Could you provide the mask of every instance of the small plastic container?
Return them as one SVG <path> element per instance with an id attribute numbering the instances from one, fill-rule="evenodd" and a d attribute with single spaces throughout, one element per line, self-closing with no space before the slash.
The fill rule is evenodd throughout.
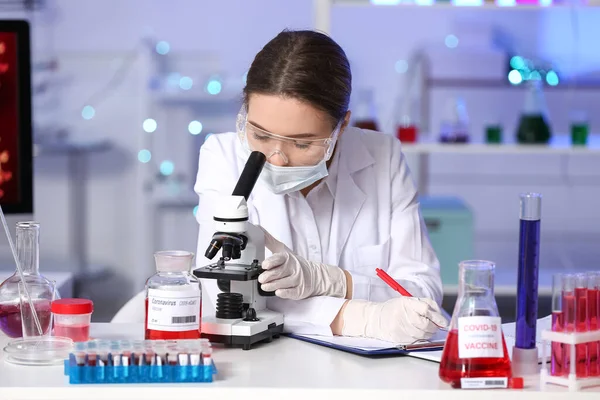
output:
<path id="1" fill-rule="evenodd" d="M 86 299 L 67 298 L 58 300 L 52 302 L 51 309 L 54 320 L 54 336 L 66 337 L 71 339 L 75 342 L 84 342 L 89 340 L 89 332 L 91 320 L 91 316 L 93 311 L 93 301 Z"/>

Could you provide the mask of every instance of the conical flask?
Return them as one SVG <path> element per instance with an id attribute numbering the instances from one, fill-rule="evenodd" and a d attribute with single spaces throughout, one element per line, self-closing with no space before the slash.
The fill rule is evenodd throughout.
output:
<path id="1" fill-rule="evenodd" d="M 551 131 L 547 115 L 545 99 L 542 87 L 540 81 L 536 80 L 529 80 L 526 95 L 524 108 L 520 116 L 517 134 L 517 142 L 525 144 L 547 144 L 551 138 Z"/>
<path id="2" fill-rule="evenodd" d="M 511 375 L 511 363 L 502 331 L 501 322 L 494 295 L 494 276 L 495 266 L 494 262 L 474 260 L 459 263 L 459 291 L 443 353 L 439 373 L 440 378 L 454 387 L 470 387 L 473 382 L 489 382 L 484 387 L 501 387 L 500 381 L 507 382 Z M 473 378 L 490 378 L 482 380 Z"/>
<path id="3" fill-rule="evenodd" d="M 363 129 L 377 131 L 379 130 L 379 126 L 377 122 L 377 116 L 373 91 L 369 89 L 360 89 L 358 92 L 358 98 L 353 126 Z"/>

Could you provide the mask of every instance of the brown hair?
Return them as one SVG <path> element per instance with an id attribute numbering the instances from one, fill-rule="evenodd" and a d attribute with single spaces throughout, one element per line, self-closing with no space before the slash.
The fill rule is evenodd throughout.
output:
<path id="1" fill-rule="evenodd" d="M 334 125 L 338 123 L 345 115 L 348 110 L 351 91 L 351 72 L 349 62 L 343 49 L 327 35 L 317 32 L 308 30 L 294 31 L 284 30 L 264 46 L 260 52 L 256 55 L 248 72 L 245 87 L 243 91 L 246 106 L 251 94 L 281 95 L 305 102 L 322 111 L 326 112 L 331 118 Z"/>

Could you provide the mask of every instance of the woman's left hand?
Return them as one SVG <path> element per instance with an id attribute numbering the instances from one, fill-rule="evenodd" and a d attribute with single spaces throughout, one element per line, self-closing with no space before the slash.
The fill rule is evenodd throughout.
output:
<path id="1" fill-rule="evenodd" d="M 262 290 L 269 292 L 274 291 L 276 296 L 281 298 L 297 300 L 315 296 L 346 297 L 347 285 L 346 275 L 343 270 L 338 267 L 310 261 L 293 253 L 288 247 L 274 238 L 263 229 L 265 236 L 265 246 L 274 254 L 264 260 L 262 264 L 263 273 L 258 278 Z"/>

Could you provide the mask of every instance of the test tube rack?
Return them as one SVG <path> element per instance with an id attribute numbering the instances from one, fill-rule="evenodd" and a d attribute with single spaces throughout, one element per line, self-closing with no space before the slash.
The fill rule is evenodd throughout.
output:
<path id="1" fill-rule="evenodd" d="M 206 338 L 196 340 L 162 340 L 152 341 L 148 340 L 94 341 L 76 343 L 73 351 L 64 363 L 64 373 L 69 379 L 69 384 L 113 384 L 144 383 L 189 383 L 212 382 L 217 371 L 212 358 L 212 347 Z"/>
<path id="2" fill-rule="evenodd" d="M 576 355 L 576 345 L 600 341 L 600 331 L 576 332 L 560 332 L 545 330 L 541 333 L 542 345 L 542 365 L 540 373 L 540 386 L 542 387 L 546 384 L 553 384 L 566 387 L 571 391 L 577 391 L 582 389 L 596 386 L 600 386 L 600 376 L 590 377 L 578 377 L 576 373 L 576 362 L 570 362 L 570 370 L 568 375 L 564 376 L 553 376 L 548 369 L 548 356 L 546 353 L 546 347 L 551 348 L 552 342 L 570 345 L 570 360 L 577 360 Z"/>

